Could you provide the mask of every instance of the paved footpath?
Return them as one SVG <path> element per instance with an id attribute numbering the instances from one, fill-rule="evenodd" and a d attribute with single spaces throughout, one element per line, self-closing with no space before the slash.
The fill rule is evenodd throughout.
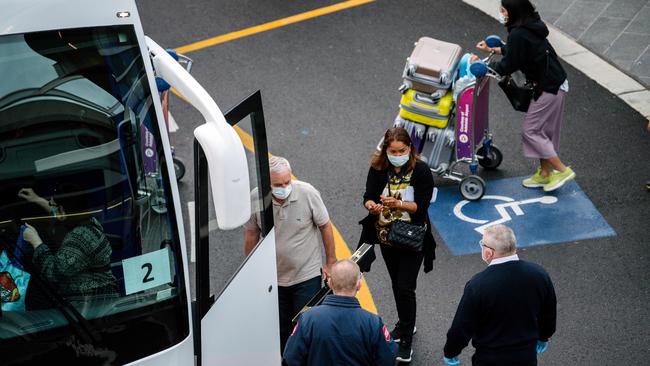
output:
<path id="1" fill-rule="evenodd" d="M 545 20 L 576 40 L 581 44 L 597 54 L 610 61 L 615 65 L 638 80 L 647 87 L 650 87 L 650 21 L 650 0 L 547 0 L 541 1 L 537 0 L 538 9 Z"/>
<path id="2" fill-rule="evenodd" d="M 650 21 L 650 0 L 532 0 L 551 31 L 549 39 L 563 59 L 618 96 L 650 120 Z M 494 17 L 498 14 L 500 0 L 462 0 Z"/>

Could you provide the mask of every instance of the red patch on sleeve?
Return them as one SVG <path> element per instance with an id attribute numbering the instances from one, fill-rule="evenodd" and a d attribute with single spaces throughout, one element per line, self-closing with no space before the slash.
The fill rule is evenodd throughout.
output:
<path id="1" fill-rule="evenodd" d="M 388 342 L 392 339 L 391 338 L 389 331 L 388 331 L 386 326 L 384 324 L 383 328 L 382 328 L 385 340 Z"/>
<path id="2" fill-rule="evenodd" d="M 290 336 L 293 336 L 296 332 L 298 328 L 298 322 L 294 327 Z"/>

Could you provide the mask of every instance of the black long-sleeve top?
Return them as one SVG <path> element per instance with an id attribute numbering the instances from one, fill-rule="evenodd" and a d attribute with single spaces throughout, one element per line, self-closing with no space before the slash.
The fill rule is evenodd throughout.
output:
<path id="1" fill-rule="evenodd" d="M 506 45 L 501 48 L 502 60 L 491 62 L 489 66 L 501 75 L 509 75 L 519 70 L 526 75 L 527 80 L 537 83 L 534 95 L 535 100 L 545 91 L 556 95 L 560 87 L 568 76 L 559 61 L 554 49 L 547 40 L 549 32 L 547 27 L 536 12 L 531 18 L 522 25 L 510 27 Z"/>
<path id="2" fill-rule="evenodd" d="M 444 355 L 449 358 L 457 356 L 471 339 L 477 353 L 486 352 L 512 351 L 532 347 L 534 353 L 534 346 L 538 340 L 546 341 L 554 334 L 556 327 L 556 295 L 549 275 L 540 265 L 524 261 L 518 260 L 493 265 L 473 277 L 466 285 L 454 319 L 447 335 L 447 341 L 444 347 Z"/>
<path id="3" fill-rule="evenodd" d="M 416 213 L 410 214 L 412 224 L 422 225 L 427 222 L 427 230 L 423 245 L 424 263 L 424 272 L 431 272 L 435 258 L 435 253 L 436 243 L 433 237 L 430 223 L 428 223 L 428 210 L 434 187 L 434 182 L 432 174 L 427 164 L 422 161 L 417 160 L 411 176 L 410 184 L 414 190 L 414 201 L 417 205 Z M 389 170 L 392 166 L 379 171 L 370 166 L 366 182 L 366 188 L 363 198 L 363 205 L 369 200 L 373 200 L 376 204 L 380 202 L 380 196 L 388 181 L 389 177 Z M 368 214 L 364 219 L 359 222 L 363 227 L 361 236 L 358 245 L 359 246 L 363 243 L 369 243 L 374 244 L 379 242 L 376 234 L 375 223 L 378 217 L 377 215 Z M 370 264 L 375 258 L 374 252 L 368 255 L 365 261 L 359 264 L 363 271 L 366 272 L 370 270 Z"/>
<path id="4" fill-rule="evenodd" d="M 417 160 L 411 178 L 410 184 L 413 188 L 414 192 L 414 201 L 417 205 L 416 213 L 410 214 L 411 219 L 414 224 L 422 225 L 427 220 L 427 212 L 433 192 L 434 184 L 432 173 L 427 165 L 423 161 Z M 371 167 L 368 173 L 365 192 L 363 196 L 363 204 L 370 200 L 379 203 L 381 193 L 385 187 L 389 177 L 389 171 L 392 167 L 382 170 L 377 170 Z"/>

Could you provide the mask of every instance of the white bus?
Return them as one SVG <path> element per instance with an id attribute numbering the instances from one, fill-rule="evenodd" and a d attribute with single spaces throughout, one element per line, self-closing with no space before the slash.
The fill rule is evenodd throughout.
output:
<path id="1" fill-rule="evenodd" d="M 134 0 L 0 0 L 0 294 L 0 363 L 4 365 L 280 365 L 275 250 L 266 141 L 260 93 L 253 94 L 224 115 L 205 89 L 159 46 L 144 35 Z M 164 79 L 198 110 L 206 122 L 194 130 L 195 228 L 196 266 L 191 269 L 182 215 L 186 203 L 180 200 L 163 112 L 156 86 L 156 76 Z M 241 258 L 227 278 L 214 276 L 215 259 L 222 245 L 243 253 L 241 226 L 250 216 L 252 207 L 263 215 L 263 239 L 250 256 Z M 245 131 L 254 138 L 247 150 L 238 133 Z M 259 199 L 251 204 L 250 189 L 261 186 Z M 217 240 L 209 222 L 212 216 L 221 235 Z M 195 275 L 193 297 L 189 278 L 192 271 Z M 214 291 L 215 280 L 223 285 Z"/>

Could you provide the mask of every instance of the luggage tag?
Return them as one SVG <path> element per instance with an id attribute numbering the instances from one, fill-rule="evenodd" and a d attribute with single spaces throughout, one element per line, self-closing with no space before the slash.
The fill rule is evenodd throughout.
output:
<path id="1" fill-rule="evenodd" d="M 408 186 L 404 191 L 402 199 L 404 201 L 414 201 L 414 190 L 412 186 Z"/>

